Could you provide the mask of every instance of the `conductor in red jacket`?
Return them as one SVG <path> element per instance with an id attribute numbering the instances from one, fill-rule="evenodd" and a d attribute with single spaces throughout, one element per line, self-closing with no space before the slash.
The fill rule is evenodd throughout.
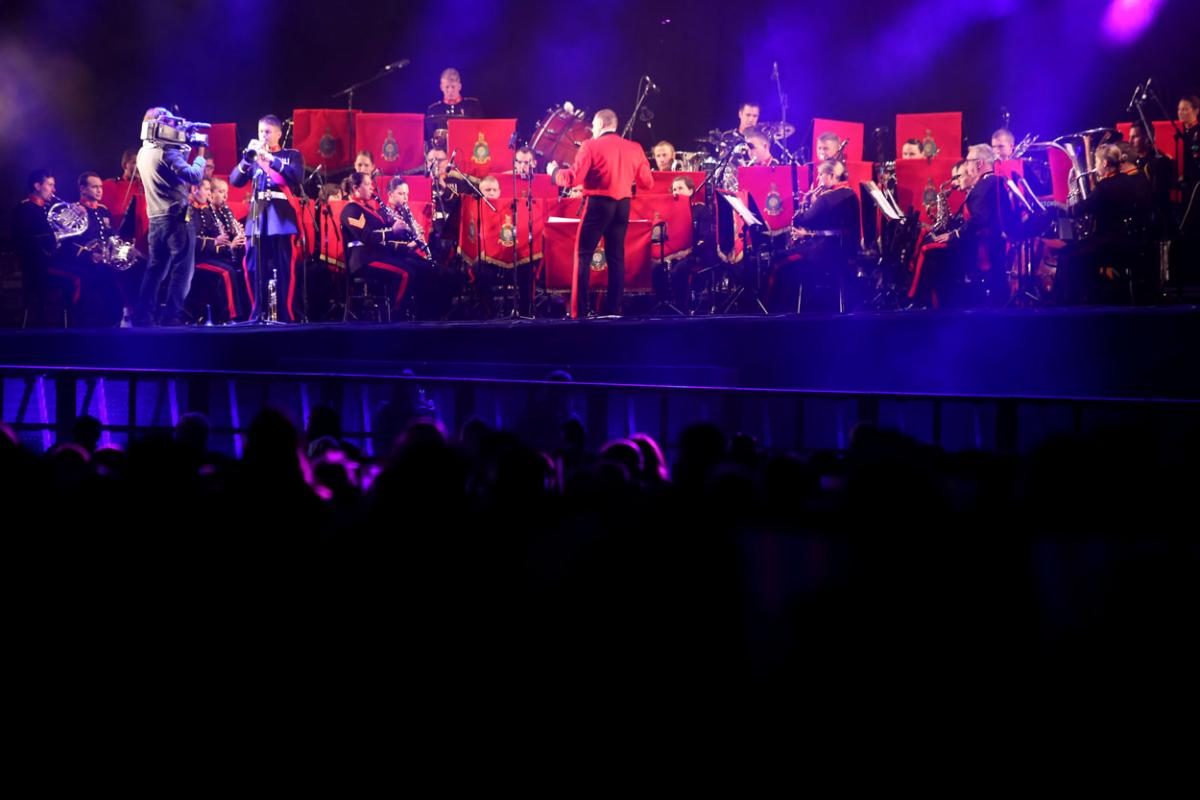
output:
<path id="1" fill-rule="evenodd" d="M 629 221 L 631 198 L 635 185 L 648 190 L 653 188 L 653 176 L 645 154 L 637 143 L 623 139 L 616 132 L 618 121 L 615 112 L 603 108 L 595 114 L 592 123 L 593 139 L 583 142 L 572 166 L 554 171 L 556 183 L 561 187 L 581 186 L 585 197 L 585 209 L 577 237 L 572 294 L 572 318 L 585 317 L 587 310 L 589 275 L 594 252 L 603 236 L 607 261 L 608 283 L 604 311 L 605 315 L 619 315 L 624 283 L 624 244 Z"/>

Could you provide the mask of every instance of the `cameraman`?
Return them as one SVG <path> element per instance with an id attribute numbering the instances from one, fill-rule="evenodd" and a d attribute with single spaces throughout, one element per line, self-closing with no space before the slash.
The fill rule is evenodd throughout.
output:
<path id="1" fill-rule="evenodd" d="M 195 232 L 190 222 L 189 185 L 198 185 L 205 173 L 204 145 L 198 146 L 195 162 L 189 166 L 186 158 L 191 148 L 186 144 L 146 138 L 137 156 L 137 167 L 144 186 L 149 222 L 149 263 L 139 291 L 132 322 L 138 327 L 182 325 L 185 300 L 189 291 L 194 268 Z M 172 129 L 182 130 L 181 122 L 164 108 L 154 106 L 145 113 L 144 122 L 155 121 Z M 158 319 L 158 293 L 164 279 L 169 275 L 166 309 Z"/>

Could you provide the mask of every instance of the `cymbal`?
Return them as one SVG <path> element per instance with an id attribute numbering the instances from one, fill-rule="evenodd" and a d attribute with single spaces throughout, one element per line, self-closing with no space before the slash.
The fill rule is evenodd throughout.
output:
<path id="1" fill-rule="evenodd" d="M 797 128 L 792 123 L 780 122 L 766 122 L 760 124 L 759 127 L 763 132 L 772 138 L 781 139 L 793 136 Z"/>

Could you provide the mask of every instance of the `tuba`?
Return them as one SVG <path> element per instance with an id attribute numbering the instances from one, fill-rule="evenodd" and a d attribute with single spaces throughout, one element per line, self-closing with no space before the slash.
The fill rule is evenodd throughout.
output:
<path id="1" fill-rule="evenodd" d="M 63 201 L 55 195 L 55 202 L 47 213 L 47 219 L 53 231 L 57 241 L 80 235 L 88 229 L 88 214 L 82 205 L 77 203 L 71 204 Z"/>

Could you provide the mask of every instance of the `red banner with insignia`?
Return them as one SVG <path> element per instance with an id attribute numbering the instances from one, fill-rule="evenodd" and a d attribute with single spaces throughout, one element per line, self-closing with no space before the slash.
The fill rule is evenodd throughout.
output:
<path id="1" fill-rule="evenodd" d="M 508 146 L 516 127 L 516 119 L 463 119 L 453 118 L 448 121 L 448 147 L 454 158 L 455 165 L 465 174 L 475 177 L 484 177 L 494 172 L 499 173 L 512 168 L 515 154 Z"/>
<path id="2" fill-rule="evenodd" d="M 813 130 L 812 152 L 815 158 L 818 140 L 821 134 L 828 132 L 836 133 L 842 141 L 849 140 L 843 152 L 843 161 L 862 161 L 864 149 L 864 125 L 860 122 L 855 122 L 815 118 Z"/>
<path id="3" fill-rule="evenodd" d="M 321 166 L 330 171 L 351 167 L 356 151 L 354 137 L 354 112 L 342 109 L 294 109 L 294 137 L 295 147 L 302 154 L 306 168 L 312 169 Z"/>
<path id="4" fill-rule="evenodd" d="M 914 139 L 921 143 L 922 151 L 926 158 L 948 158 L 956 160 L 962 158 L 962 112 L 945 112 L 941 113 L 901 114 L 896 115 L 896 153 L 900 154 L 903 142 Z"/>
<path id="5" fill-rule="evenodd" d="M 459 252 L 470 266 L 483 261 L 502 267 L 510 267 L 531 261 L 529 237 L 530 213 L 525 203 L 517 202 L 515 211 L 512 202 L 494 201 L 495 210 L 478 200 L 464 199 L 461 212 Z M 535 199 L 532 203 L 533 245 L 533 259 L 542 258 L 546 210 L 545 201 Z"/>
<path id="6" fill-rule="evenodd" d="M 685 197 L 676 198 L 664 195 L 640 195 L 631 201 L 631 219 L 649 219 L 651 233 L 650 248 L 650 262 L 655 264 L 684 257 L 690 253 L 693 245 L 692 236 L 691 198 Z M 662 237 L 654 233 L 654 228 L 661 225 Z"/>
<path id="7" fill-rule="evenodd" d="M 423 136 L 424 114 L 373 113 L 357 112 L 355 120 L 355 150 L 370 150 L 376 166 L 382 173 L 389 176 L 422 165 L 424 161 Z"/>
<path id="8" fill-rule="evenodd" d="M 767 227 L 769 237 L 788 232 L 795 210 L 795 205 L 792 189 L 792 166 L 772 166 L 738 167 L 739 197 L 757 214 Z"/>
<path id="9" fill-rule="evenodd" d="M 568 199 L 549 206 L 549 214 L 545 227 L 544 242 L 546 271 L 549 291 L 569 292 L 572 288 L 577 233 L 580 225 L 580 199 Z M 638 217 L 632 210 L 625 245 L 625 287 L 628 292 L 649 292 L 652 287 L 650 254 L 651 224 L 652 218 Z M 604 252 L 605 246 L 603 240 L 593 255 L 589 286 L 595 289 L 603 289 L 607 280 L 607 258 Z"/>

